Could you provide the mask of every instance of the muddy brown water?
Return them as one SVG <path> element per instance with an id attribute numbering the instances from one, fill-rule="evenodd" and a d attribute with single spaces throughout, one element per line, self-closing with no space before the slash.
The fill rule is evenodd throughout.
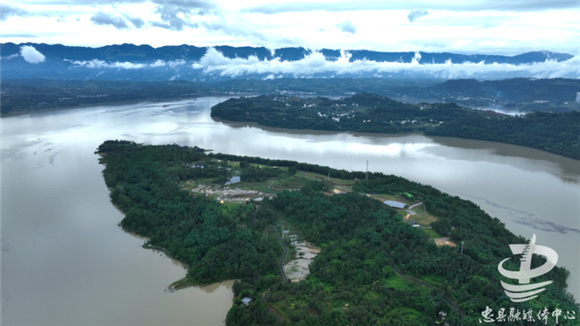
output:
<path id="1" fill-rule="evenodd" d="M 570 289 L 577 299 L 580 295 L 580 268 L 576 253 L 580 245 L 580 162 L 532 149 L 497 143 L 415 135 L 386 135 L 306 131 L 265 128 L 250 124 L 212 121 L 209 114 L 211 106 L 228 99 L 209 97 L 168 103 L 146 103 L 61 110 L 1 118 L 1 214 L 2 224 L 1 317 L 2 325 L 222 325 L 232 302 L 231 281 L 202 288 L 196 287 L 173 292 L 166 291 L 168 286 L 185 275 L 185 269 L 161 253 L 141 248 L 144 240 L 122 231 L 118 225 L 123 216 L 110 203 L 95 150 L 99 144 L 108 139 L 125 139 L 147 144 L 179 144 L 212 149 L 216 152 L 300 161 L 350 170 L 365 170 L 368 159 L 369 170 L 399 175 L 474 202 L 491 215 L 503 221 L 512 232 L 530 238 L 535 232 L 537 243 L 557 250 L 560 258 L 558 264 L 571 270 Z"/>

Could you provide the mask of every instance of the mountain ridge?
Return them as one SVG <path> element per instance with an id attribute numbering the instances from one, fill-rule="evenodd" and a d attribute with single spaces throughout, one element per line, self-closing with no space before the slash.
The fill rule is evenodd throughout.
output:
<path id="1" fill-rule="evenodd" d="M 546 51 L 529 52 L 512 56 L 493 55 L 416 52 L 383 52 L 364 50 L 341 51 L 329 49 L 313 50 L 300 47 L 290 47 L 271 50 L 264 47 L 234 47 L 230 46 L 198 47 L 191 45 L 166 46 L 155 48 L 149 45 L 138 45 L 126 43 L 118 45 L 109 45 L 97 48 L 38 43 L 18 43 L 0 43 L 2 73 L 0 79 L 37 78 L 62 80 L 83 79 L 146 81 L 186 80 L 200 82 L 250 78 L 255 79 L 296 78 L 353 78 L 368 77 L 391 78 L 422 78 L 447 79 L 466 78 L 499 79 L 519 77 L 536 77 L 539 71 L 558 69 L 566 71 L 554 74 L 561 77 L 575 77 L 576 72 L 562 64 L 553 66 L 559 62 L 579 59 L 569 54 Z M 528 70 L 532 65 L 542 65 L 548 68 Z"/>
<path id="2" fill-rule="evenodd" d="M 136 59 L 145 57 L 150 60 L 166 60 L 174 58 L 192 61 L 199 61 L 209 48 L 214 48 L 228 58 L 247 58 L 253 54 L 261 60 L 279 58 L 285 61 L 297 61 L 315 52 L 321 52 L 327 60 L 335 60 L 339 58 L 342 51 L 351 55 L 349 61 L 364 60 L 373 60 L 379 62 L 402 62 L 409 63 L 416 58 L 417 53 L 421 57 L 418 63 L 444 63 L 448 60 L 455 62 L 470 62 L 477 63 L 484 61 L 491 63 L 499 63 L 522 64 L 544 61 L 550 59 L 558 61 L 565 61 L 571 59 L 573 55 L 566 53 L 561 53 L 545 50 L 527 52 L 512 56 L 502 55 L 472 54 L 463 54 L 447 52 L 401 51 L 392 52 L 364 50 L 347 50 L 327 49 L 313 50 L 302 47 L 288 47 L 271 50 L 264 47 L 235 47 L 222 45 L 209 47 L 199 47 L 187 44 L 166 46 L 155 48 L 149 45 L 137 45 L 128 43 L 109 45 L 98 47 L 67 46 L 60 44 L 32 43 L 18 43 L 7 42 L 0 44 L 3 58 L 19 53 L 22 46 L 32 46 L 46 56 L 61 57 L 71 60 L 111 60 L 113 55 L 119 59 L 127 59 L 127 53 L 132 54 L 137 53 Z"/>

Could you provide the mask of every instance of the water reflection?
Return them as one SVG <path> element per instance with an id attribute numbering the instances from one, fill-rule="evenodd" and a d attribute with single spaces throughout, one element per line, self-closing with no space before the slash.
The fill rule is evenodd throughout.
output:
<path id="1" fill-rule="evenodd" d="M 525 147 L 501 143 L 444 137 L 426 136 L 434 142 L 442 146 L 434 146 L 426 149 L 427 152 L 442 157 L 453 159 L 469 160 L 475 162 L 479 161 L 492 162 L 500 164 L 509 164 L 516 168 L 534 172 L 543 171 L 548 171 L 553 175 L 559 177 L 562 181 L 567 182 L 580 183 L 580 161 L 538 150 Z M 469 155 L 462 155 L 458 153 L 457 148 L 459 148 L 470 151 Z"/>
<path id="2" fill-rule="evenodd" d="M 239 280 L 227 280 L 222 282 L 203 286 L 196 286 L 198 287 L 195 287 L 200 289 L 206 293 L 212 293 L 221 288 L 222 288 L 228 291 L 232 291 L 232 289 L 234 282 Z M 232 298 L 233 300 L 233 295 Z M 231 301 L 230 304 L 231 306 Z"/>
<path id="3" fill-rule="evenodd" d="M 502 143 L 445 137 L 431 136 L 424 136 L 420 134 L 404 135 L 381 135 L 374 133 L 357 133 L 351 132 L 341 133 L 329 131 L 288 129 L 263 126 L 256 123 L 232 122 L 213 119 L 218 123 L 225 125 L 234 129 L 244 129 L 250 132 L 257 130 L 265 131 L 267 136 L 276 137 L 282 134 L 285 139 L 305 140 L 309 143 L 322 143 L 327 144 L 331 142 L 343 147 L 341 152 L 345 155 L 359 154 L 363 153 L 374 158 L 386 157 L 407 159 L 418 158 L 425 159 L 425 154 L 434 155 L 440 158 L 476 162 L 491 162 L 499 164 L 508 164 L 516 168 L 534 172 L 548 172 L 565 182 L 580 183 L 580 163 L 576 160 L 530 148 Z"/>

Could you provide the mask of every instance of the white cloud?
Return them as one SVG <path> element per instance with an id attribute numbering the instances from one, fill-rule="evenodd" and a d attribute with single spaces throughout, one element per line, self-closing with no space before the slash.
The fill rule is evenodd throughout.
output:
<path id="1" fill-rule="evenodd" d="M 0 57 L 1 60 L 10 60 L 12 59 L 20 56 L 20 54 L 16 53 L 18 54 L 13 54 L 9 56 L 4 57 Z"/>
<path id="2" fill-rule="evenodd" d="M 104 61 L 95 59 L 88 61 L 76 61 L 65 59 L 63 60 L 69 62 L 78 67 L 84 67 L 93 69 L 110 68 L 134 69 L 139 69 L 143 68 L 147 66 L 146 64 L 136 64 L 128 62 L 118 62 L 108 63 Z"/>
<path id="3" fill-rule="evenodd" d="M 129 27 L 123 18 L 114 16 L 110 14 L 103 12 L 98 12 L 90 18 L 90 21 L 97 25 L 110 25 L 116 28 L 117 29 L 128 29 Z"/>
<path id="4" fill-rule="evenodd" d="M 28 11 L 25 10 L 18 7 L 0 3 L 0 21 L 6 21 L 9 17 L 14 16 L 18 16 L 22 17 L 27 16 L 29 15 Z"/>
<path id="5" fill-rule="evenodd" d="M 123 13 L 123 17 L 131 22 L 136 28 L 140 28 L 144 26 L 145 24 L 144 20 L 138 17 L 133 17 L 133 15 L 127 13 Z"/>
<path id="6" fill-rule="evenodd" d="M 164 61 L 162 60 L 157 60 L 157 61 L 150 65 L 150 67 L 162 67 L 166 65 Z"/>
<path id="7" fill-rule="evenodd" d="M 45 56 L 34 48 L 33 46 L 23 46 L 21 47 L 21 51 L 20 53 L 26 62 L 35 64 L 37 63 L 44 62 L 45 58 Z"/>
<path id="8" fill-rule="evenodd" d="M 497 11 L 530 12 L 547 10 L 570 9 L 577 8 L 577 1 L 555 1 L 537 0 L 515 1 L 431 1 L 420 0 L 418 1 L 366 1 L 362 2 L 348 1 L 309 2 L 299 1 L 282 1 L 275 4 L 269 2 L 242 9 L 245 12 L 251 12 L 272 15 L 282 13 L 297 13 L 319 11 L 336 12 L 368 11 L 373 10 L 410 10 L 414 8 L 428 6 L 433 9 L 438 10 L 445 10 L 459 12 L 482 11 Z"/>
<path id="9" fill-rule="evenodd" d="M 347 33 L 355 34 L 357 30 L 353 23 L 349 20 L 348 20 L 336 25 L 342 32 Z"/>
<path id="10" fill-rule="evenodd" d="M 214 2 L 206 1 L 153 1 L 156 4 L 155 11 L 159 16 L 163 22 L 158 22 L 152 21 L 150 25 L 175 31 L 183 31 L 184 27 L 196 28 L 200 27 L 196 22 L 192 22 L 192 18 L 198 16 L 204 16 L 212 14 L 219 15 L 219 9 Z"/>
<path id="11" fill-rule="evenodd" d="M 183 65 L 186 63 L 184 60 L 180 60 L 168 61 L 158 60 L 153 63 L 149 64 L 138 63 L 122 62 L 108 62 L 101 60 L 93 59 L 95 60 L 86 61 L 72 60 L 64 59 L 64 61 L 72 63 L 75 67 L 83 67 L 93 69 L 109 68 L 114 69 L 136 69 L 155 68 L 164 67 L 168 66 L 174 68 L 178 66 Z"/>
<path id="12" fill-rule="evenodd" d="M 3 42 L 25 42 L 19 35 L 34 35 L 39 43 L 74 45 L 95 47 L 121 43 L 148 44 L 154 47 L 185 44 L 200 46 L 224 45 L 237 46 L 264 46 L 269 48 L 296 47 L 402 52 L 400 51 L 449 52 L 467 54 L 502 54 L 512 55 L 545 49 L 556 52 L 579 53 L 578 38 L 580 34 L 577 18 L 580 12 L 577 1 L 510 1 L 438 2 L 434 1 L 366 2 L 342 1 L 322 2 L 279 2 L 275 4 L 260 0 L 246 2 L 216 1 L 142 1 L 132 0 L 95 2 L 91 1 L 32 1 L 0 0 L 12 7 L 18 6 L 17 15 L 7 16 L 8 11 L 0 10 L 0 15 L 8 21 L 0 21 Z M 422 16 L 409 24 L 408 14 L 419 8 L 428 9 L 428 16 Z M 121 29 L 123 33 L 110 33 L 111 26 Z M 344 25 L 348 20 L 354 28 Z"/>
<path id="13" fill-rule="evenodd" d="M 246 59 L 242 58 L 229 59 L 213 48 L 210 48 L 202 58 L 191 66 L 194 69 L 203 69 L 204 74 L 217 74 L 224 76 L 236 77 L 246 74 L 266 74 L 270 75 L 279 74 L 295 77 L 306 77 L 318 74 L 335 74 L 336 76 L 354 74 L 385 73 L 394 73 L 407 72 L 428 74 L 434 77 L 454 79 L 461 78 L 474 78 L 474 76 L 491 75 L 499 73 L 516 73 L 520 72 L 525 75 L 541 78 L 553 78 L 557 77 L 580 78 L 580 57 L 577 56 L 567 61 L 559 62 L 549 60 L 539 63 L 520 65 L 492 63 L 488 65 L 484 62 L 474 63 L 454 63 L 449 60 L 443 64 L 419 64 L 421 57 L 417 52 L 411 63 L 395 62 L 380 62 L 369 60 L 358 60 L 350 62 L 350 53 L 342 51 L 339 59 L 335 61 L 327 61 L 320 52 L 313 52 L 302 60 L 290 62 L 275 58 L 271 60 L 260 60 L 255 56 L 251 56 Z"/>
<path id="14" fill-rule="evenodd" d="M 409 22 L 413 22 L 420 17 L 428 15 L 429 13 L 427 10 L 423 9 L 415 9 L 417 10 L 413 10 L 408 13 L 407 17 L 409 21 Z"/>

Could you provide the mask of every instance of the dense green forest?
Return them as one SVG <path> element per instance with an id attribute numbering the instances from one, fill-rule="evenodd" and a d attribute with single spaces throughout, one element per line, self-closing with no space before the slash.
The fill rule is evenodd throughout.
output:
<path id="1" fill-rule="evenodd" d="M 521 303 L 511 303 L 502 291 L 497 265 L 501 259 L 513 257 L 504 265 L 514 271 L 518 268 L 519 258 L 511 255 L 509 244 L 525 243 L 526 239 L 514 235 L 496 218 L 492 218 L 471 202 L 447 195 L 432 187 L 409 181 L 400 177 L 371 172 L 367 181 L 357 181 L 349 193 L 330 195 L 331 181 L 313 181 L 305 183 L 299 191 L 279 191 L 273 199 L 265 199 L 258 204 L 250 202 L 223 204 L 211 197 L 192 193 L 179 187 L 189 180 L 224 182 L 232 173 L 231 166 L 237 166 L 248 181 L 287 178 L 293 174 L 312 172 L 346 180 L 363 179 L 365 174 L 299 162 L 222 154 L 207 154 L 200 148 L 175 145 L 157 146 L 142 145 L 127 141 L 105 141 L 97 150 L 105 167 L 103 175 L 113 203 L 126 214 L 120 225 L 125 229 L 150 238 L 144 247 L 162 249 L 188 266 L 186 284 L 208 283 L 235 278 L 242 279 L 234 284 L 235 299 L 226 319 L 227 325 L 275 325 L 280 323 L 271 311 L 275 311 L 287 325 L 431 325 L 435 322 L 466 325 L 480 324 L 481 312 L 488 307 L 497 312 L 500 308 L 539 312 L 543 309 L 579 313 L 573 297 L 565 292 L 568 271 L 559 267 L 533 281 L 555 280 L 538 299 Z M 283 252 L 282 244 L 271 234 L 264 238 L 264 230 L 280 220 L 286 221 L 298 227 L 306 239 L 321 247 L 322 251 L 311 264 L 309 276 L 301 283 L 284 282 L 277 264 Z M 365 193 L 394 194 L 406 192 L 423 201 L 430 213 L 439 218 L 431 226 L 439 235 L 449 235 L 453 242 L 465 241 L 465 249 L 462 255 L 457 247 L 436 247 L 426 229 L 414 228 L 392 209 Z M 240 299 L 247 296 L 255 299 L 250 306 L 240 305 Z M 525 319 L 507 323 L 507 325 L 530 325 Z M 574 321 L 560 317 L 559 324 L 572 326 Z M 535 257 L 532 268 L 544 262 Z M 549 317 L 546 325 L 555 325 L 555 318 Z M 268 296 L 263 304 L 261 299 L 266 291 Z M 412 282 L 400 274 L 417 280 Z"/>
<path id="2" fill-rule="evenodd" d="M 406 97 L 418 99 L 429 99 L 444 102 L 455 102 L 465 106 L 484 107 L 491 105 L 504 105 L 509 109 L 518 109 L 522 111 L 561 111 L 578 110 L 579 106 L 574 103 L 576 94 L 580 89 L 580 80 L 576 79 L 553 78 L 549 79 L 520 78 L 480 81 L 473 79 L 463 79 L 442 81 L 438 79 L 401 79 L 379 78 L 347 78 L 319 79 L 315 78 L 295 79 L 282 78 L 271 80 L 235 80 L 216 83 L 215 86 L 227 90 L 237 90 L 244 89 L 261 94 L 294 94 L 333 95 L 345 95 L 357 93 L 373 93 L 390 97 Z M 540 100 L 545 103 L 533 103 Z"/>
<path id="3" fill-rule="evenodd" d="M 145 82 L 92 80 L 3 79 L 0 95 L 1 114 L 53 108 L 62 108 L 115 102 L 217 95 L 239 95 L 262 94 L 289 95 L 329 95 L 346 96 L 358 93 L 373 93 L 390 97 L 424 99 L 442 102 L 454 102 L 471 107 L 486 107 L 492 105 L 503 105 L 507 109 L 531 112 L 538 111 L 564 112 L 580 109 L 580 105 L 574 102 L 576 92 L 580 90 L 580 81 L 576 79 L 541 79 L 519 78 L 493 81 L 462 80 L 416 79 L 364 78 L 297 78 L 282 78 L 271 80 L 239 79 L 227 81 L 200 83 L 185 81 Z"/>
<path id="4" fill-rule="evenodd" d="M 480 111 L 461 107 L 453 103 L 417 104 L 406 104 L 375 94 L 364 93 L 345 98 L 333 100 L 321 97 L 307 99 L 283 96 L 262 96 L 246 98 L 231 99 L 212 107 L 212 117 L 226 120 L 254 122 L 267 126 L 284 128 L 384 133 L 391 134 L 400 133 L 423 132 L 427 135 L 456 137 L 470 139 L 494 141 L 530 147 L 580 160 L 580 111 L 558 113 L 538 112 L 514 117 L 490 111 Z"/>
<path id="5" fill-rule="evenodd" d="M 580 159 L 580 111 L 558 113 L 536 112 L 522 116 L 508 116 L 501 119 L 486 119 L 474 117 L 468 117 L 451 121 L 425 132 L 426 135 L 443 136 L 482 140 L 501 142 L 534 148 L 576 159 Z"/>

